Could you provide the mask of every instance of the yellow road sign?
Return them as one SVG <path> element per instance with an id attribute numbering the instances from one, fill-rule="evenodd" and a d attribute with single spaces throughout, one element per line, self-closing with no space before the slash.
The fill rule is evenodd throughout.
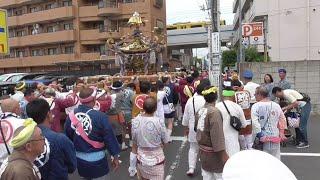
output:
<path id="1" fill-rule="evenodd" d="M 8 37 L 7 19 L 7 11 L 5 10 L 0 9 L 0 54 L 9 54 Z"/>

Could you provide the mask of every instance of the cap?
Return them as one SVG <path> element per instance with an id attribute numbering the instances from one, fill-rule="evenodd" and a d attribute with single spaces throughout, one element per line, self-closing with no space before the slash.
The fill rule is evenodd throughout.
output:
<path id="1" fill-rule="evenodd" d="M 112 90 L 118 90 L 122 88 L 123 87 L 123 83 L 120 81 L 117 81 L 113 82 L 113 83 L 111 87 Z"/>
<path id="2" fill-rule="evenodd" d="M 235 91 L 231 90 L 223 90 L 222 96 L 223 95 L 225 97 L 231 97 L 235 96 Z"/>
<path id="3" fill-rule="evenodd" d="M 286 70 L 282 68 L 283 69 L 279 69 L 278 72 L 279 73 L 286 73 Z"/>
<path id="4" fill-rule="evenodd" d="M 249 70 L 245 70 L 244 74 L 243 72 L 243 77 L 246 78 L 252 78 L 253 76 L 253 72 Z"/>

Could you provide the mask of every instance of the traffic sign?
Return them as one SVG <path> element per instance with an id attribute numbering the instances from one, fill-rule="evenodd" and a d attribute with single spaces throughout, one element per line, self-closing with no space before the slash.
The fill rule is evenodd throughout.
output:
<path id="1" fill-rule="evenodd" d="M 257 45 L 264 44 L 264 37 L 263 26 L 263 22 L 255 22 L 253 23 L 244 23 L 242 26 L 242 36 L 248 38 L 249 38 L 250 44 L 253 45 Z"/>
<path id="2" fill-rule="evenodd" d="M 212 34 L 212 53 L 215 54 L 220 54 L 220 39 L 219 32 L 215 32 L 213 33 Z"/>
<path id="3" fill-rule="evenodd" d="M 9 54 L 8 37 L 7 19 L 7 11 L 5 10 L 0 9 L 0 54 Z"/>

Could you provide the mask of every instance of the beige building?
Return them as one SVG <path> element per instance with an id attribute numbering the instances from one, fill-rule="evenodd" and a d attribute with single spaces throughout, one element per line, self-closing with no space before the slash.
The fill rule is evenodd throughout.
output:
<path id="1" fill-rule="evenodd" d="M 0 58 L 0 73 L 19 72 L 63 71 L 79 71 L 94 70 L 108 72 L 108 70 L 115 68 L 114 58 L 114 54 L 106 49 L 106 40 L 109 38 L 117 39 L 132 32 L 127 24 L 128 20 L 135 11 L 139 12 L 143 20 L 147 21 L 146 25 L 141 29 L 146 35 L 150 36 L 154 27 L 161 27 L 165 29 L 166 25 L 166 8 L 165 0 L 45 0 L 0 0 L 0 8 L 8 10 L 8 18 L 10 55 L 5 56 Z"/>
<path id="2" fill-rule="evenodd" d="M 320 60 L 320 35 L 319 31 L 320 27 L 320 1 L 318 0 L 234 0 L 233 10 L 235 14 L 234 25 L 234 29 L 237 30 L 233 40 L 233 44 L 239 44 L 239 14 L 240 1 L 242 9 L 243 23 L 248 22 L 265 22 L 265 30 L 268 54 L 271 58 L 271 61 L 288 61 L 311 60 Z M 263 46 L 259 46 L 258 50 L 263 53 Z"/>

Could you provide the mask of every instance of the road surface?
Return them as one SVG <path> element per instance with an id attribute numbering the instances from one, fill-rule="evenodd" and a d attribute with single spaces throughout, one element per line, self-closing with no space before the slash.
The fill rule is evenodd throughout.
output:
<path id="1" fill-rule="evenodd" d="M 287 165 L 296 176 L 300 180 L 313 180 L 317 179 L 319 175 L 320 161 L 320 116 L 312 115 L 310 120 L 309 127 L 309 134 L 310 148 L 306 149 L 296 149 L 291 143 L 281 149 L 282 155 L 281 157 L 283 162 Z M 173 134 L 175 140 L 165 148 L 166 162 L 165 166 L 165 170 L 166 180 L 202 180 L 201 172 L 199 163 L 197 164 L 197 168 L 195 172 L 195 176 L 191 178 L 185 175 L 188 168 L 188 151 L 189 147 L 188 143 L 184 141 L 183 134 L 183 129 L 181 125 L 175 127 Z M 120 160 L 122 160 L 121 166 L 119 170 L 115 172 L 111 172 L 111 179 L 119 180 L 138 179 L 136 178 L 130 178 L 127 170 L 129 166 L 129 150 L 121 152 Z M 76 180 L 81 179 L 76 172 L 70 176 L 70 180 Z"/>

